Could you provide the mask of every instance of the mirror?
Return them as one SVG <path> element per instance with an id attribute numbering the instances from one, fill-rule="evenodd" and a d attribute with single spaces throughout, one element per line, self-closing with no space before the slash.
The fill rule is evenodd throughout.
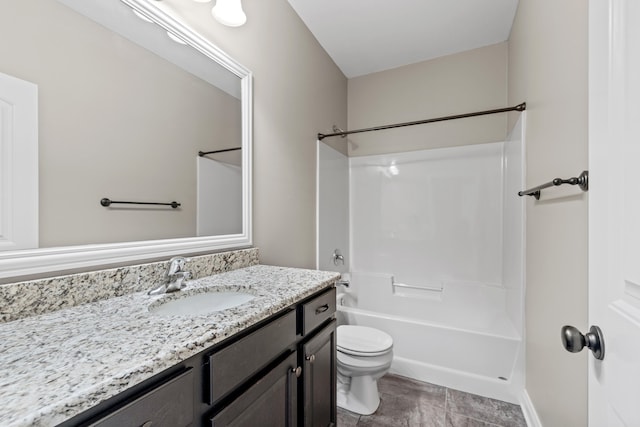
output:
<path id="1" fill-rule="evenodd" d="M 161 3 L 151 0 L 125 0 L 109 2 L 98 0 L 42 0 L 25 2 L 0 2 L 0 72 L 38 85 L 39 242 L 36 248 L 0 252 L 0 278 L 197 252 L 251 246 L 251 73 L 215 46 L 162 10 Z M 213 152 L 202 157 L 198 152 Z"/>

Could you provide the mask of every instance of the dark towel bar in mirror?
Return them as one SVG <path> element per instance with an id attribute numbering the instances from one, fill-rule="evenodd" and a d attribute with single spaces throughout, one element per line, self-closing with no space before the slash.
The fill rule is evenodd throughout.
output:
<path id="1" fill-rule="evenodd" d="M 237 147 L 235 148 L 223 149 L 211 151 L 203 152 L 204 151 L 199 151 L 198 154 L 200 157 L 210 154 L 220 153 L 225 152 L 241 150 L 243 148 L 241 147 Z"/>
<path id="2" fill-rule="evenodd" d="M 155 202 L 146 202 L 124 201 L 113 201 L 108 198 L 104 198 L 100 200 L 100 204 L 105 207 L 109 207 L 112 204 L 126 204 L 149 205 L 156 205 L 171 206 L 174 210 L 182 205 L 175 201 L 167 203 Z"/>

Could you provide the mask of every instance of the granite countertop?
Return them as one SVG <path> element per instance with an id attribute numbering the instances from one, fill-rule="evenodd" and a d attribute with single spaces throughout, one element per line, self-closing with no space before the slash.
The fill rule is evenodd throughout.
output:
<path id="1" fill-rule="evenodd" d="M 163 317 L 149 312 L 148 307 L 156 301 L 180 297 L 176 293 L 149 297 L 144 291 L 0 324 L 0 425 L 4 427 L 15 426 L 52 426 L 68 419 L 182 361 L 318 291 L 329 286 L 339 277 L 338 273 L 258 265 L 190 281 L 181 294 L 208 291 L 241 289 L 256 296 L 252 301 L 233 308 L 205 315 Z"/>

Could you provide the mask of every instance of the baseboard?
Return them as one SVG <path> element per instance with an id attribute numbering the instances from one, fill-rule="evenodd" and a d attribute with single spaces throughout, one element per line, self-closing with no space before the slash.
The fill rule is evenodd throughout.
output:
<path id="1" fill-rule="evenodd" d="M 525 388 L 521 393 L 520 400 L 520 405 L 522 410 L 528 427 L 542 427 L 542 424 L 540 420 L 533 404 Z"/>

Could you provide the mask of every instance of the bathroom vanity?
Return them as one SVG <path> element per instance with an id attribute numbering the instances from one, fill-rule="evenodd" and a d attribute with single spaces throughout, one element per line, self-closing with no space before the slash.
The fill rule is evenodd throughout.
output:
<path id="1" fill-rule="evenodd" d="M 156 297 L 139 292 L 1 324 L 0 337 L 6 345 L 0 357 L 0 397 L 5 404 L 0 409 L 0 424 L 8 426 L 172 426 L 279 426 L 336 425 L 335 281 L 340 275 L 333 273 L 258 265 L 191 281 L 185 290 Z M 255 296 L 251 301 L 232 308 L 207 314 L 160 316 L 149 310 L 154 304 L 200 292 L 228 292 L 241 291 Z"/>

